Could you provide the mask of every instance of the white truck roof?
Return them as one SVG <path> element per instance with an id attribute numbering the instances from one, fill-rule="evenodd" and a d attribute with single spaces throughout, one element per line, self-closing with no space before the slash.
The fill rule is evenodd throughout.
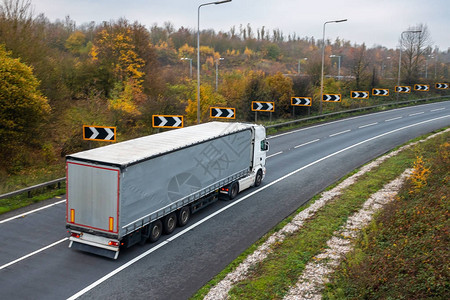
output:
<path id="1" fill-rule="evenodd" d="M 67 159 L 72 159 L 97 162 L 121 166 L 126 166 L 156 156 L 202 142 L 248 129 L 256 125 L 234 122 L 210 122 L 151 135 L 122 142 L 72 154 L 67 156 Z"/>

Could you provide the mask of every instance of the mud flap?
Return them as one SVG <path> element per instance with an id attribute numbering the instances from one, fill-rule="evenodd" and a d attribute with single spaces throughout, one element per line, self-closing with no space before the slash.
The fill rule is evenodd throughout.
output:
<path id="1" fill-rule="evenodd" d="M 69 245 L 69 248 L 82 251 L 87 252 L 98 255 L 114 259 L 118 259 L 117 258 L 119 254 L 119 251 L 114 251 L 93 246 L 73 241 L 71 241 Z"/>

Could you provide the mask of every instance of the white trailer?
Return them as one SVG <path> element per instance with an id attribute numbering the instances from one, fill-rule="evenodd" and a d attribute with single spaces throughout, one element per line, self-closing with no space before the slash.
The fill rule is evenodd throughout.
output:
<path id="1" fill-rule="evenodd" d="M 240 123 L 211 122 L 134 139 L 66 156 L 67 197 L 66 222 L 70 237 L 69 247 L 117 259 L 120 247 L 129 247 L 135 244 L 158 240 L 162 233 L 169 234 L 178 226 L 187 225 L 191 214 L 217 200 L 220 194 L 232 200 L 241 191 L 253 186 L 259 186 L 265 175 L 265 163 L 268 144 L 264 126 Z"/>

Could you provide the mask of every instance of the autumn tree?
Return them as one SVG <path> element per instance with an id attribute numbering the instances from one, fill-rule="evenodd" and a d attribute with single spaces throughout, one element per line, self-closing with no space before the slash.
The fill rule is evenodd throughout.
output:
<path id="1" fill-rule="evenodd" d="M 286 118 L 290 115 L 290 110 L 291 106 L 290 102 L 292 97 L 294 96 L 293 85 L 292 79 L 290 77 L 284 76 L 280 71 L 274 75 L 266 77 L 266 80 L 269 91 L 269 97 L 268 101 L 272 101 L 275 102 L 276 108 L 276 115 Z"/>
<path id="2" fill-rule="evenodd" d="M 352 60 L 351 73 L 355 78 L 355 89 L 360 91 L 363 87 L 365 82 L 369 76 L 367 71 L 369 64 L 366 55 L 366 47 L 364 43 L 359 48 L 354 48 L 351 50 L 352 56 Z"/>
<path id="3" fill-rule="evenodd" d="M 431 36 L 427 26 L 428 25 L 420 24 L 415 27 L 409 27 L 407 32 L 401 35 L 400 45 L 405 50 L 402 50 L 402 61 L 401 63 L 403 74 L 405 74 L 404 79 L 407 83 L 414 83 L 419 77 L 420 66 L 423 62 L 427 50 L 431 45 Z"/>
<path id="4" fill-rule="evenodd" d="M 116 24 L 105 24 L 104 28 L 100 29 L 95 40 L 90 53 L 93 62 L 98 63 L 103 76 L 109 76 L 104 79 L 104 86 L 106 94 L 109 99 L 109 107 L 117 113 L 117 122 L 121 123 L 128 122 L 141 114 L 137 106 L 145 100 L 143 93 L 143 78 L 145 74 L 142 70 L 146 62 L 138 55 L 133 38 L 132 28 L 126 20 L 121 20 Z"/>
<path id="5" fill-rule="evenodd" d="M 210 107 L 215 106 L 225 106 L 226 101 L 222 95 L 215 93 L 213 87 L 207 84 L 202 84 L 200 88 L 200 118 L 201 122 L 204 122 L 210 120 Z M 188 104 L 185 111 L 186 113 L 186 120 L 188 124 L 195 124 L 197 119 L 197 93 L 193 93 L 192 96 L 196 97 L 188 99 Z"/>
<path id="6" fill-rule="evenodd" d="M 40 144 L 42 135 L 41 126 L 45 121 L 44 117 L 48 115 L 50 111 L 50 107 L 45 98 L 38 89 L 39 82 L 34 76 L 31 68 L 20 61 L 11 57 L 11 53 L 6 51 L 4 46 L 0 44 L 0 141 L 0 160 L 5 167 L 12 167 L 17 161 L 21 161 L 20 156 L 25 152 L 24 150 Z"/>

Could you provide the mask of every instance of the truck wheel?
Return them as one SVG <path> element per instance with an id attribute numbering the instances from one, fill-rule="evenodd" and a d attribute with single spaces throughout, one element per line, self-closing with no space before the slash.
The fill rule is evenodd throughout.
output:
<path id="1" fill-rule="evenodd" d="M 232 182 L 229 193 L 229 198 L 230 200 L 234 199 L 237 195 L 239 191 L 239 184 L 236 182 L 234 182 L 233 184 Z"/>
<path id="2" fill-rule="evenodd" d="M 179 210 L 177 216 L 178 226 L 182 227 L 185 226 L 188 222 L 190 218 L 190 209 L 187 205 Z"/>
<path id="3" fill-rule="evenodd" d="M 162 222 L 159 220 L 157 220 L 150 225 L 150 232 L 149 241 L 151 242 L 155 242 L 161 237 L 162 231 Z"/>
<path id="4" fill-rule="evenodd" d="M 254 186 L 257 187 L 261 185 L 262 180 L 263 176 L 261 168 L 260 171 L 259 169 L 256 175 L 255 182 Z"/>
<path id="5" fill-rule="evenodd" d="M 177 218 L 175 213 L 172 213 L 163 218 L 163 223 L 164 233 L 166 234 L 170 234 L 175 230 L 177 223 Z"/>

